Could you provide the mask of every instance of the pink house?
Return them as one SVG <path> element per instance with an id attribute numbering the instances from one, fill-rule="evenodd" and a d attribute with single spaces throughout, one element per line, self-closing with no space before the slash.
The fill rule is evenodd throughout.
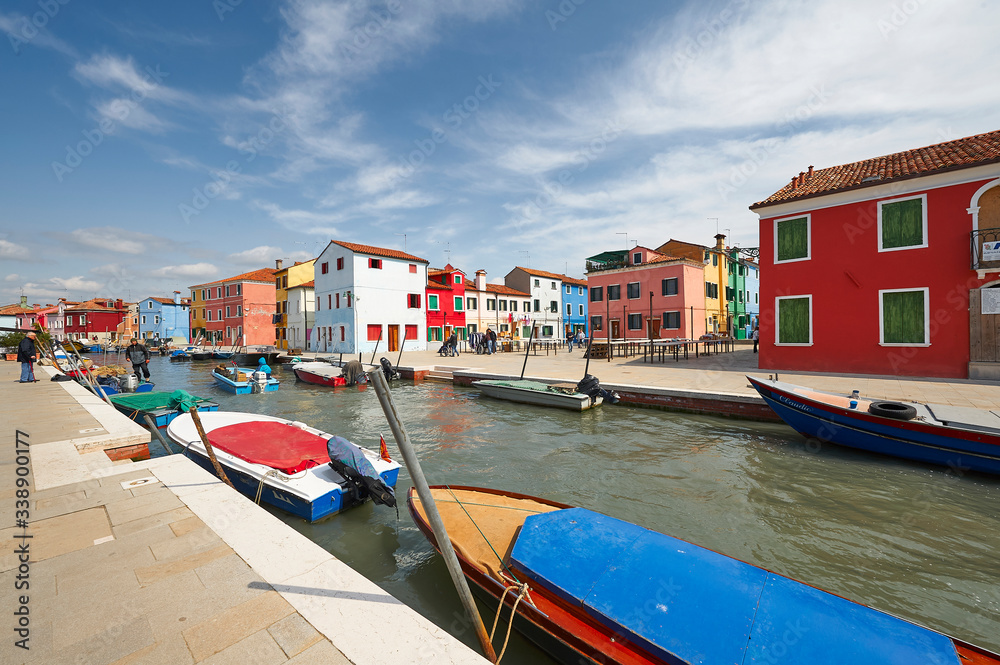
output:
<path id="1" fill-rule="evenodd" d="M 594 337 L 598 339 L 610 335 L 611 339 L 644 339 L 697 338 L 705 333 L 704 264 L 690 259 L 665 255 L 644 247 L 635 247 L 630 250 L 607 251 L 587 259 L 587 284 L 589 292 L 589 311 Z"/>

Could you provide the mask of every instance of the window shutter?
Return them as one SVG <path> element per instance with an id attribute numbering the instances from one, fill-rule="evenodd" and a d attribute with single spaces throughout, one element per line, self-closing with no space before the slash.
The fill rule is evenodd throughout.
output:
<path id="1" fill-rule="evenodd" d="M 809 327 L 809 298 L 786 298 L 778 301 L 779 325 L 779 343 L 792 344 L 806 344 L 810 342 Z"/>
<path id="2" fill-rule="evenodd" d="M 924 293 L 919 291 L 883 293 L 883 343 L 912 344 L 921 344 L 926 342 L 924 327 Z"/>
<path id="3" fill-rule="evenodd" d="M 920 198 L 882 204 L 882 248 L 887 249 L 919 245 L 923 245 L 923 230 L 922 201 Z"/>
<path id="4" fill-rule="evenodd" d="M 777 260 L 781 261 L 804 258 L 808 255 L 808 220 L 805 217 L 777 222 Z"/>

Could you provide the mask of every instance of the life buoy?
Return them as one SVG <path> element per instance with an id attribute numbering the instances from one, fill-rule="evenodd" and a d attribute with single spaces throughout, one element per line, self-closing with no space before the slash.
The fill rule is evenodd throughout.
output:
<path id="1" fill-rule="evenodd" d="M 913 419 L 917 414 L 916 410 L 913 406 L 897 402 L 887 401 L 876 401 L 869 405 L 868 412 L 873 415 L 905 421 Z"/>

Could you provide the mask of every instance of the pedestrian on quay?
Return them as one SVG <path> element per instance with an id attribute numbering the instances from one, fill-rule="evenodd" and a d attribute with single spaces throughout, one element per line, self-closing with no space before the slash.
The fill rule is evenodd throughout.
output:
<path id="1" fill-rule="evenodd" d="M 36 382 L 33 370 L 33 364 L 37 358 L 38 354 L 35 345 L 36 333 L 30 330 L 21 341 L 18 346 L 17 359 L 21 364 L 20 383 L 32 382 Z"/>
<path id="2" fill-rule="evenodd" d="M 586 336 L 582 328 L 576 334 L 576 344 L 582 348 L 584 343 L 586 340 Z"/>
<path id="3" fill-rule="evenodd" d="M 488 328 L 487 332 L 489 352 L 491 354 L 496 352 L 496 346 L 497 336 L 495 332 L 492 328 Z"/>
<path id="4" fill-rule="evenodd" d="M 568 352 L 572 352 L 573 348 L 576 338 L 574 333 L 570 332 L 567 335 L 567 340 Z"/>
<path id="5" fill-rule="evenodd" d="M 755 326 L 751 334 L 751 337 L 753 341 L 753 353 L 758 353 L 759 331 L 759 326 Z"/>
<path id="6" fill-rule="evenodd" d="M 126 360 L 132 364 L 133 371 L 140 384 L 144 380 L 148 381 L 150 377 L 148 366 L 150 354 L 147 348 L 143 345 L 138 343 L 138 338 L 132 338 L 128 347 L 126 348 L 125 355 Z"/>

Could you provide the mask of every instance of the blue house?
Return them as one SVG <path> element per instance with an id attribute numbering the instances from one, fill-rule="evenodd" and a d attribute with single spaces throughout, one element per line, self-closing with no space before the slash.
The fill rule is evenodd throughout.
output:
<path id="1" fill-rule="evenodd" d="M 134 326 L 138 337 L 145 340 L 167 340 L 172 337 L 180 337 L 190 341 L 190 327 L 188 310 L 191 302 L 188 298 L 181 299 L 179 291 L 174 291 L 174 299 L 153 297 L 146 298 L 138 303 L 137 320 Z"/>
<path id="2" fill-rule="evenodd" d="M 746 310 L 748 317 L 746 330 L 748 339 L 754 327 L 758 325 L 760 313 L 760 281 L 759 266 L 754 262 L 746 261 L 747 272 L 745 281 L 746 297 Z"/>
<path id="3" fill-rule="evenodd" d="M 588 324 L 588 289 L 586 281 L 563 276 L 562 281 L 563 286 L 562 295 L 562 307 L 564 318 L 564 336 L 583 329 L 585 335 L 589 335 Z"/>

